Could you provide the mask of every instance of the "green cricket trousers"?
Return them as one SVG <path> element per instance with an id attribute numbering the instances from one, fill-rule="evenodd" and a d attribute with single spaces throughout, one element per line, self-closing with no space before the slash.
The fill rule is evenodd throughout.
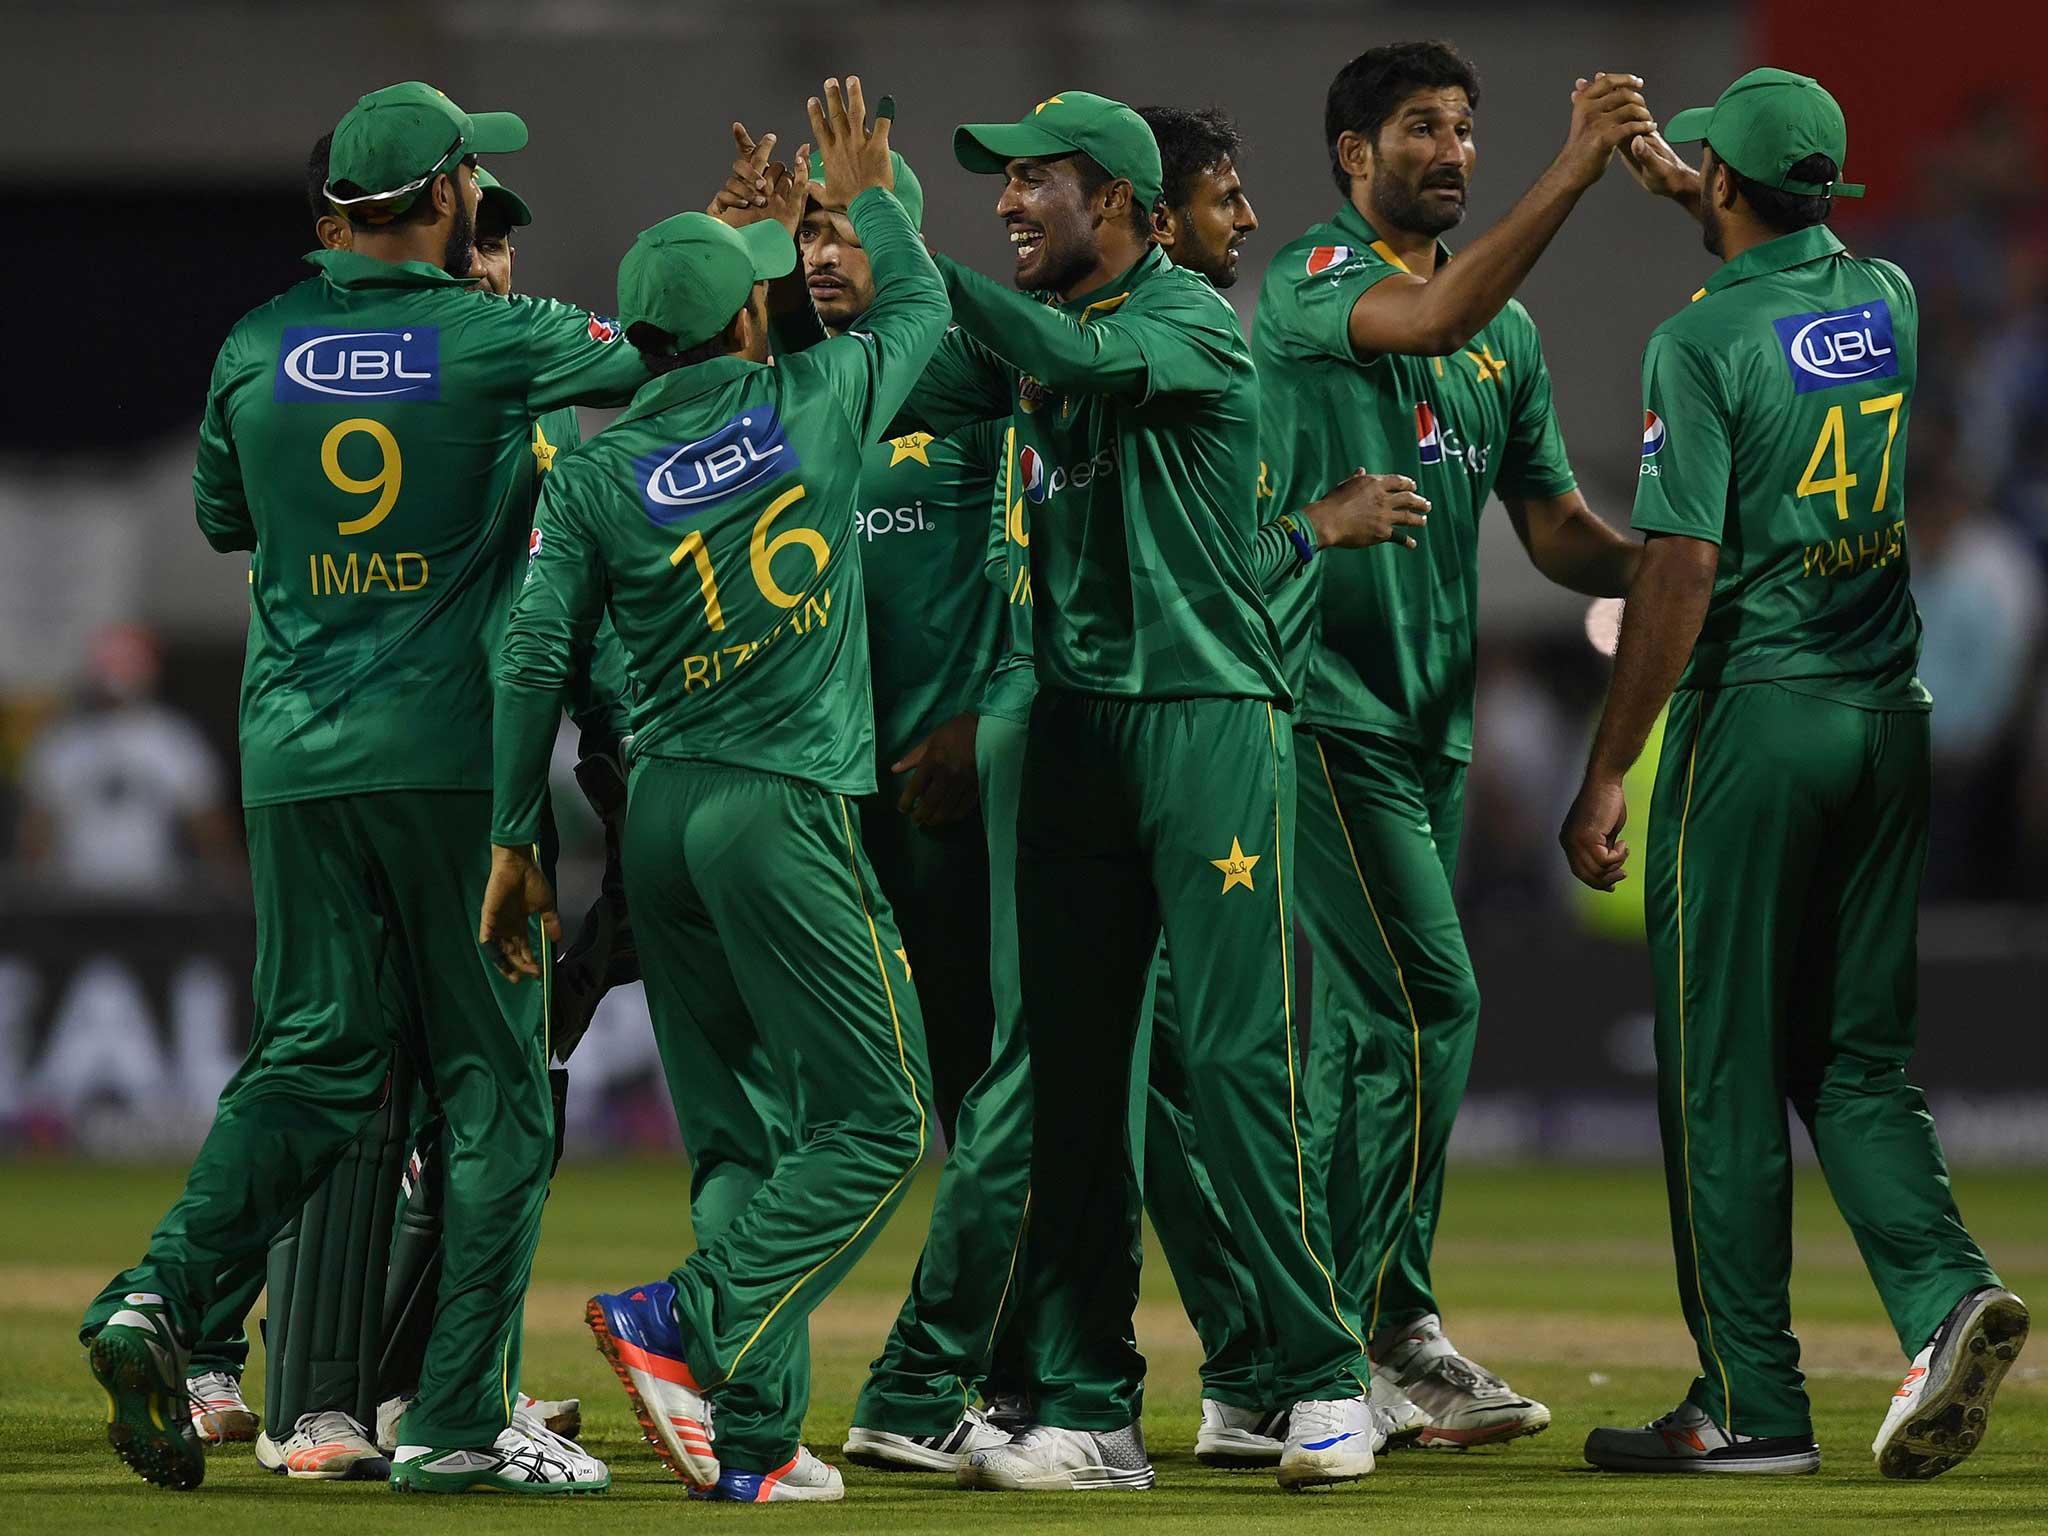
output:
<path id="1" fill-rule="evenodd" d="M 400 1433 L 404 1442 L 442 1449 L 489 1447 L 511 1419 L 513 1342 L 538 1232 L 554 1138 L 546 1065 L 545 986 L 515 986 L 499 976 L 475 940 L 477 913 L 490 868 L 490 794 L 454 791 L 388 791 L 249 808 L 245 815 L 258 929 L 253 1043 L 227 1088 L 182 1194 L 158 1225 L 142 1263 L 113 1280 L 85 1316 L 80 1336 L 90 1338 L 131 1290 L 163 1294 L 180 1336 L 194 1340 L 224 1276 L 245 1275 L 385 1100 L 401 1016 L 419 1021 L 423 1063 L 446 1116 L 445 1271 L 419 1389 Z"/>
<path id="2" fill-rule="evenodd" d="M 927 1145 L 929 1089 L 922 1020 L 899 933 L 859 839 L 850 799 L 774 773 L 651 757 L 633 766 L 622 859 L 654 1028 L 692 1163 L 697 1248 L 672 1276 L 686 1358 L 715 1407 L 718 1453 L 743 1470 L 768 1471 L 792 1457 L 808 1396 L 808 1316 L 869 1248 L 914 1175 Z"/>
<path id="3" fill-rule="evenodd" d="M 1907 1357 L 1919 1351 L 1963 1293 L 1997 1279 L 1960 1220 L 1931 1116 L 1905 1070 L 1917 1033 L 1917 893 L 1927 853 L 1929 715 L 1864 709 L 1765 683 L 1676 694 L 1670 706 L 1649 824 L 1645 899 L 1655 982 L 1659 1107 L 1680 1297 L 1702 1364 L 1690 1398 L 1730 1432 L 1761 1436 L 1806 1435 L 1812 1427 L 1790 1316 L 1792 1162 L 1786 1104 L 1802 1120 Z"/>
<path id="4" fill-rule="evenodd" d="M 1143 1002 L 1163 929 L 1172 958 L 1191 1121 L 1223 1212 L 1257 1286 L 1257 1334 L 1273 1342 L 1275 1391 L 1279 1402 L 1357 1395 L 1365 1372 L 1361 1343 L 1341 1317 L 1331 1265 L 1327 1219 L 1307 1151 L 1310 1131 L 1296 1066 L 1287 903 L 1294 845 L 1293 749 L 1287 717 L 1261 700 L 1131 700 L 1040 688 L 1031 717 L 1020 799 L 1017 890 L 1020 972 L 1033 1092 L 1032 1211 L 1019 1322 L 1039 1420 L 1071 1429 L 1114 1430 L 1141 1416 L 1144 1363 L 1132 1336 L 1138 1279 L 1138 1186 L 1129 1115 Z"/>
<path id="5" fill-rule="evenodd" d="M 1319 1168 L 1325 1172 L 1341 1294 L 1368 1341 L 1441 1310 L 1430 1283 L 1431 1253 L 1441 1209 L 1449 1138 L 1468 1078 L 1477 1033 L 1479 995 L 1452 893 L 1462 818 L 1465 763 L 1376 734 L 1320 726 L 1301 733 L 1299 890 L 1301 916 L 1313 947 L 1315 988 L 1307 1072 Z"/>

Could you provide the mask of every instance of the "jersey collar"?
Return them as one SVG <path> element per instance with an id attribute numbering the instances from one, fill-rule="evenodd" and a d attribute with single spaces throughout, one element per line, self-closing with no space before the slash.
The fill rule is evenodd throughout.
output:
<path id="1" fill-rule="evenodd" d="M 1132 291 L 1169 264 L 1163 249 L 1153 244 L 1137 262 L 1113 279 L 1094 290 L 1069 300 L 1056 300 L 1058 309 L 1085 324 L 1089 316 L 1108 313 L 1122 303 Z"/>
<path id="2" fill-rule="evenodd" d="M 1843 253 L 1845 246 L 1825 224 L 1813 226 L 1761 243 L 1722 265 L 1707 280 L 1703 291 L 1711 293 L 1748 279 L 1773 273 Z"/>
<path id="3" fill-rule="evenodd" d="M 637 391 L 618 421 L 623 422 L 643 418 L 711 392 L 752 373 L 765 372 L 767 367 L 735 355 L 727 355 L 688 367 L 677 369 L 651 379 Z"/>
<path id="4" fill-rule="evenodd" d="M 1405 272 L 1409 270 L 1406 265 L 1383 240 L 1354 205 L 1347 201 L 1340 208 L 1332 222 L 1365 245 L 1390 264 Z M 1438 241 L 1436 247 L 1438 267 L 1450 260 L 1452 253 L 1443 242 Z"/>
<path id="5" fill-rule="evenodd" d="M 356 252 L 323 249 L 307 253 L 302 260 L 321 269 L 328 282 L 345 289 L 377 287 L 467 287 L 477 282 L 477 278 L 459 278 L 432 264 L 412 261 L 400 263 L 385 262 Z"/>

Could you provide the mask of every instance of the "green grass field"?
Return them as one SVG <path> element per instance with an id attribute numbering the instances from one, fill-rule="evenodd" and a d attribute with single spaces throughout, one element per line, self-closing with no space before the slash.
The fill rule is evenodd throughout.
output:
<path id="1" fill-rule="evenodd" d="M 1817 1177 L 1800 1182 L 1795 1302 L 1825 1462 L 1818 1477 L 1785 1479 L 1626 1478 L 1594 1473 L 1579 1459 L 1584 1433 L 1598 1423 L 1639 1423 L 1672 1406 L 1691 1378 L 1691 1345 L 1677 1317 L 1659 1176 L 1649 1170 L 1454 1169 L 1437 1270 L 1450 1326 L 1461 1346 L 1552 1406 L 1556 1424 L 1545 1436 L 1488 1452 L 1397 1452 L 1366 1483 L 1301 1499 L 1284 1495 L 1267 1474 L 1211 1472 L 1193 1461 L 1199 1352 L 1156 1250 L 1148 1266 L 1138 1336 L 1151 1364 L 1145 1424 L 1160 1486 L 1146 1495 L 999 1495 L 959 1492 L 947 1478 L 847 1470 L 847 1500 L 768 1513 L 691 1504 L 647 1449 L 581 1322 L 587 1294 L 664 1274 L 688 1248 L 684 1170 L 664 1163 L 570 1164 L 556 1181 L 528 1308 L 527 1386 L 585 1400 L 585 1444 L 611 1462 L 615 1486 L 605 1498 L 571 1501 L 397 1499 L 377 1486 L 296 1484 L 260 1472 L 246 1446 L 212 1457 L 204 1488 L 187 1496 L 147 1487 L 116 1461 L 101 1436 L 101 1400 L 71 1330 L 86 1299 L 134 1256 L 183 1170 L 0 1163 L 9 1241 L 0 1270 L 0 1531 L 351 1532 L 474 1530 L 646 1531 L 660 1523 L 767 1520 L 822 1530 L 932 1531 L 1099 1530 L 1107 1520 L 1142 1519 L 1152 1531 L 1238 1533 L 1368 1521 L 1400 1533 L 1470 1528 L 1638 1531 L 1775 1527 L 1789 1532 L 1935 1519 L 1954 1529 L 2048 1530 L 2048 1344 L 2038 1343 L 2003 1389 L 1988 1445 L 1959 1470 L 1930 1484 L 1890 1484 L 1876 1476 L 1867 1448 L 1903 1365 L 1853 1247 Z M 860 1269 L 813 1317 L 817 1389 L 806 1430 L 810 1445 L 835 1463 L 856 1391 L 897 1307 L 922 1237 L 933 1178 L 928 1174 Z M 2021 1295 L 2048 1296 L 2048 1175 L 1965 1172 L 1957 1183 L 1966 1218 Z"/>

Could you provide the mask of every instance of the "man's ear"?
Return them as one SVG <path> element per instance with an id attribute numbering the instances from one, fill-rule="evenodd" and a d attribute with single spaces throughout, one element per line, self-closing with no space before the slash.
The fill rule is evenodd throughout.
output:
<path id="1" fill-rule="evenodd" d="M 1170 251 L 1176 243 L 1180 221 L 1177 214 L 1162 202 L 1154 205 L 1151 215 L 1151 228 L 1155 242 L 1163 249 Z"/>
<path id="2" fill-rule="evenodd" d="M 1353 130 L 1345 130 L 1339 134 L 1336 147 L 1338 164 L 1350 176 L 1356 178 L 1369 178 L 1372 170 L 1373 144 L 1369 137 Z"/>
<path id="3" fill-rule="evenodd" d="M 316 237 L 321 247 L 328 250 L 352 250 L 352 228 L 346 219 L 334 214 L 323 214 L 315 221 Z"/>
<path id="4" fill-rule="evenodd" d="M 1115 225 L 1127 221 L 1133 202 L 1134 190 L 1130 181 L 1119 178 L 1108 182 L 1100 191 L 1099 221 L 1105 224 Z"/>
<path id="5" fill-rule="evenodd" d="M 1739 197 L 1739 193 L 1735 179 L 1725 162 L 1715 159 L 1711 192 L 1715 206 L 1724 211 L 1732 211 Z"/>
<path id="6" fill-rule="evenodd" d="M 430 190 L 437 219 L 451 216 L 461 207 L 461 193 L 455 177 L 447 173 L 441 173 L 435 177 Z"/>

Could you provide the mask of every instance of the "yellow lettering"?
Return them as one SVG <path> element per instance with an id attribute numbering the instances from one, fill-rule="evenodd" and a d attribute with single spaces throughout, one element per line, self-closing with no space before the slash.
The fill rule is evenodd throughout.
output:
<path id="1" fill-rule="evenodd" d="M 381 581 L 387 589 L 395 591 L 395 586 L 386 570 L 381 554 L 373 552 L 370 556 L 364 575 L 363 589 L 366 593 L 371 582 Z"/>
<path id="2" fill-rule="evenodd" d="M 422 589 L 428 582 L 429 567 L 425 557 L 416 552 L 401 552 L 396 553 L 394 558 L 398 579 L 398 589 L 404 591 L 412 591 Z M 417 580 L 407 581 L 407 561 L 413 562 L 418 568 Z"/>
<path id="3" fill-rule="evenodd" d="M 676 548 L 669 557 L 671 566 L 678 566 L 686 557 L 694 560 L 698 574 L 708 627 L 715 631 L 723 629 L 724 625 L 718 587 L 702 532 L 692 531 Z"/>
<path id="4" fill-rule="evenodd" d="M 708 677 L 709 661 L 703 655 L 689 655 L 684 658 L 684 685 L 686 694 L 699 685 L 706 687 L 712 686 Z"/>
<path id="5" fill-rule="evenodd" d="M 823 574 L 830 555 L 829 545 L 818 531 L 808 527 L 791 529 L 770 541 L 766 535 L 774 519 L 806 494 L 805 487 L 799 484 L 772 502 L 757 521 L 750 536 L 749 554 L 753 575 L 762 594 L 771 602 L 785 609 L 795 607 L 802 599 L 779 585 L 772 575 L 772 563 L 776 554 L 789 545 L 796 544 L 808 551 L 815 564 L 813 579 Z"/>
<path id="6" fill-rule="evenodd" d="M 337 569 L 332 555 L 324 553 L 320 556 L 326 594 L 353 593 L 359 591 L 357 561 L 357 556 L 353 553 L 348 554 L 345 568 Z"/>
<path id="7" fill-rule="evenodd" d="M 1881 531 L 1869 535 L 1867 544 L 1865 535 L 1860 532 L 1857 536 L 1857 557 L 1856 568 L 1859 572 L 1872 564 L 1882 564 L 1885 555 L 1886 539 Z"/>
<path id="8" fill-rule="evenodd" d="M 1846 432 L 1842 408 L 1838 405 L 1830 407 L 1804 473 L 1795 491 L 1799 498 L 1833 492 L 1839 519 L 1846 520 L 1849 516 L 1847 492 L 1858 483 L 1858 478 L 1846 468 Z M 1832 453 L 1833 474 L 1826 478 L 1818 478 L 1816 473 L 1830 449 Z"/>
<path id="9" fill-rule="evenodd" d="M 805 633 L 812 627 L 826 625 L 829 617 L 830 592 L 828 588 L 822 594 L 822 602 L 816 597 L 807 600 L 804 607 L 805 623 Z"/>

